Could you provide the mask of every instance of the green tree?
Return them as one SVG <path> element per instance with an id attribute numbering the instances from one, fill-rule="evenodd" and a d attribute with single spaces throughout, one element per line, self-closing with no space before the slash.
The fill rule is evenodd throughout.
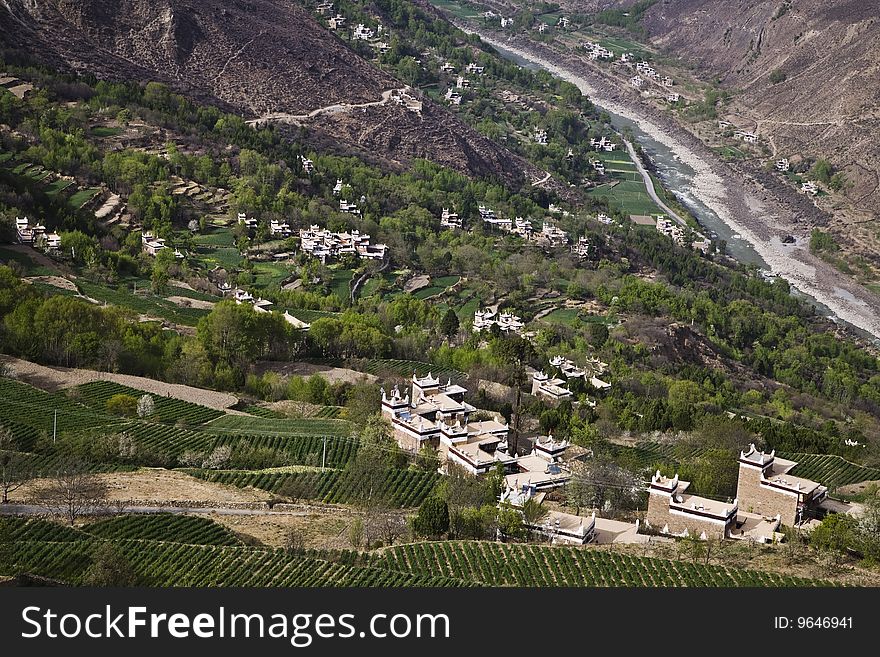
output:
<path id="1" fill-rule="evenodd" d="M 137 576 L 130 563 L 126 558 L 112 543 L 106 541 L 98 544 L 91 558 L 91 563 L 84 575 L 82 583 L 86 586 L 99 587 L 129 587 L 137 585 Z"/>
<path id="2" fill-rule="evenodd" d="M 138 409 L 138 399 L 131 395 L 121 393 L 111 396 L 106 402 L 106 410 L 112 414 L 127 417 L 136 417 Z"/>
<path id="3" fill-rule="evenodd" d="M 413 522 L 413 527 L 417 534 L 428 537 L 439 537 L 446 533 L 449 529 L 449 510 L 446 501 L 441 498 L 435 496 L 431 496 L 426 499 L 419 508 L 418 514 Z"/>
<path id="4" fill-rule="evenodd" d="M 448 308 L 441 321 L 440 328 L 442 334 L 450 338 L 455 336 L 458 332 L 460 323 L 457 315 L 453 309 Z"/>

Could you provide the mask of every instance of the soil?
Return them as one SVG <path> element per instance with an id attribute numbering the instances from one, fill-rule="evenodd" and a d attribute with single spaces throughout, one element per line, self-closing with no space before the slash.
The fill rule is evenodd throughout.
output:
<path id="1" fill-rule="evenodd" d="M 114 382 L 161 396 L 168 396 L 226 412 L 239 401 L 234 395 L 178 384 L 167 383 L 143 377 L 82 369 L 45 366 L 5 355 L 0 355 L 0 362 L 12 367 L 17 379 L 39 388 L 52 392 L 73 387 L 94 381 L 105 380 Z"/>
<path id="2" fill-rule="evenodd" d="M 354 515 L 346 511 L 316 511 L 305 516 L 280 514 L 256 516 L 236 516 L 212 514 L 210 517 L 217 522 L 226 526 L 237 534 L 247 543 L 257 543 L 274 547 L 284 547 L 289 530 L 295 530 L 304 542 L 304 547 L 311 549 L 352 549 L 347 539 L 347 531 Z"/>
<path id="3" fill-rule="evenodd" d="M 123 501 L 131 499 L 161 502 L 171 500 L 183 500 L 201 502 L 210 502 L 220 506 L 226 503 L 259 502 L 272 498 L 268 492 L 256 489 L 242 488 L 204 481 L 181 472 L 162 469 L 142 469 L 135 472 L 113 473 L 101 474 L 97 476 L 108 486 L 108 501 Z M 11 501 L 21 501 L 31 499 L 43 480 L 34 480 L 10 495 Z"/>
<path id="4" fill-rule="evenodd" d="M 255 369 L 258 374 L 262 374 L 268 371 L 272 371 L 284 376 L 295 376 L 307 377 L 317 373 L 332 383 L 344 382 L 353 384 L 364 381 L 371 383 L 378 381 L 378 377 L 370 374 L 345 368 L 339 368 L 316 364 L 299 362 L 262 361 L 256 364 Z"/>

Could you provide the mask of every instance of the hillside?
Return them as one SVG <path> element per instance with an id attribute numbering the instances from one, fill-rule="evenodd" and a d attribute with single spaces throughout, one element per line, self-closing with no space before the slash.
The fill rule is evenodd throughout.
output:
<path id="1" fill-rule="evenodd" d="M 427 99 L 421 117 L 393 103 L 382 103 L 384 92 L 405 86 L 355 53 L 313 19 L 303 5 L 287 0 L 254 0 L 247 2 L 164 0 L 158 2 L 93 0 L 58 0 L 38 4 L 15 0 L 0 2 L 0 47 L 22 49 L 52 65 L 92 73 L 101 78 L 164 82 L 189 96 L 255 119 L 269 115 L 301 116 L 332 105 L 377 103 L 363 110 L 339 111 L 300 121 L 312 142 L 370 154 L 393 165 L 419 158 L 430 159 L 468 174 L 496 176 L 512 184 L 527 176 L 541 178 L 543 174 L 460 122 Z"/>
<path id="2" fill-rule="evenodd" d="M 880 197 L 877 100 L 880 95 L 880 26 L 875 5 L 857 0 L 843 0 L 831 3 L 812 0 L 769 2 L 750 0 L 734 3 L 721 0 L 683 0 L 657 3 L 646 13 L 643 23 L 654 45 L 691 63 L 703 79 L 719 78 L 721 85 L 734 93 L 728 114 L 740 128 L 753 129 L 767 139 L 774 155 L 790 158 L 825 158 L 844 175 L 850 186 L 844 192 L 850 207 L 835 207 L 832 231 L 867 258 L 876 260 L 878 250 L 875 207 Z"/>

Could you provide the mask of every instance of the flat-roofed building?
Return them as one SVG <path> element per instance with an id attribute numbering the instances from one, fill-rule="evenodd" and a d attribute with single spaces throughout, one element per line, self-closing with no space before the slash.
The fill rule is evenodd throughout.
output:
<path id="1" fill-rule="evenodd" d="M 782 524 L 793 526 L 812 516 L 827 497 L 827 488 L 816 482 L 788 474 L 798 463 L 777 457 L 774 450 L 768 453 L 757 450 L 753 443 L 748 450 L 740 453 L 737 496 L 744 511 L 767 517 L 779 517 Z"/>
<path id="2" fill-rule="evenodd" d="M 729 537 L 732 530 L 736 527 L 738 504 L 737 500 L 727 503 L 686 493 L 690 483 L 679 479 L 677 474 L 672 478 L 664 477 L 659 470 L 652 477 L 648 490 L 649 494 L 646 524 L 664 534 L 679 536 L 690 536 L 702 539 Z"/>

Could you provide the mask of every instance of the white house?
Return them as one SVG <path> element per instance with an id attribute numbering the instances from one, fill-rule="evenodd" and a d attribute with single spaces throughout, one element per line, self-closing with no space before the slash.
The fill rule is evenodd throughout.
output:
<path id="1" fill-rule="evenodd" d="M 312 160 L 300 155 L 303 170 L 307 174 L 312 174 L 314 171 L 314 164 Z"/>
<path id="2" fill-rule="evenodd" d="M 375 36 L 375 32 L 371 29 L 367 27 L 363 24 L 358 24 L 355 29 L 352 35 L 353 40 L 360 40 L 367 41 L 371 39 Z"/>
<path id="3" fill-rule="evenodd" d="M 334 17 L 331 17 L 328 21 L 329 28 L 332 30 L 337 30 L 345 25 L 346 19 L 344 16 L 338 14 Z"/>
<path id="4" fill-rule="evenodd" d="M 440 70 L 444 72 L 451 73 L 455 71 L 455 66 L 451 64 L 451 63 L 447 61 L 442 65 L 440 66 Z"/>
<path id="5" fill-rule="evenodd" d="M 496 324 L 502 332 L 509 333 L 521 333 L 524 325 L 520 317 L 508 311 L 500 313 L 496 310 L 488 309 L 484 310 L 479 309 L 475 312 L 473 324 L 473 331 L 478 332 L 489 329 Z"/>
<path id="6" fill-rule="evenodd" d="M 383 244 L 370 245 L 370 235 L 361 233 L 356 230 L 346 233 L 335 233 L 313 224 L 309 229 L 300 229 L 300 242 L 303 252 L 320 259 L 324 264 L 328 259 L 346 255 L 354 255 L 358 257 L 370 259 L 384 259 L 387 247 Z"/>
<path id="7" fill-rule="evenodd" d="M 816 195 L 819 191 L 816 181 L 806 181 L 801 183 L 801 191 L 808 194 L 812 195 Z"/>
<path id="8" fill-rule="evenodd" d="M 630 79 L 630 85 L 636 88 L 641 88 L 644 83 L 644 79 L 637 75 Z"/>
<path id="9" fill-rule="evenodd" d="M 167 248 L 165 239 L 157 237 L 150 232 L 144 232 L 142 235 L 142 251 L 147 254 L 155 257 L 158 253 L 160 251 Z"/>
<path id="10" fill-rule="evenodd" d="M 484 72 L 484 67 L 480 66 L 475 63 L 469 63 L 466 68 L 466 72 L 470 74 L 482 75 Z"/>
<path id="11" fill-rule="evenodd" d="M 610 152 L 614 151 L 616 145 L 610 140 L 603 136 L 599 139 L 591 138 L 590 144 L 596 151 L 600 151 Z"/>
<path id="12" fill-rule="evenodd" d="M 470 81 L 465 78 L 461 75 L 458 75 L 456 82 L 456 88 L 461 89 L 470 87 Z"/>
<path id="13" fill-rule="evenodd" d="M 462 101 L 462 96 L 458 93 L 453 90 L 453 88 L 449 88 L 445 94 L 444 99 L 448 102 L 453 105 L 460 105 Z"/>
<path id="14" fill-rule="evenodd" d="M 270 233 L 273 237 L 282 238 L 290 237 L 291 233 L 291 228 L 289 223 L 272 219 L 270 223 Z"/>
<path id="15" fill-rule="evenodd" d="M 441 215 L 440 225 L 445 228 L 454 229 L 462 229 L 462 218 L 456 213 L 451 211 L 447 208 L 443 208 Z"/>
<path id="16" fill-rule="evenodd" d="M 776 161 L 775 166 L 776 170 L 783 172 L 788 172 L 790 167 L 789 165 L 789 161 L 786 157 Z"/>
<path id="17" fill-rule="evenodd" d="M 342 179 L 337 179 L 336 183 L 332 191 L 334 195 L 339 195 L 341 192 L 343 187 L 343 183 Z"/>
<path id="18" fill-rule="evenodd" d="M 542 145 L 547 145 L 548 141 L 548 136 L 546 130 L 536 128 L 534 135 L 534 140 L 537 144 Z"/>

